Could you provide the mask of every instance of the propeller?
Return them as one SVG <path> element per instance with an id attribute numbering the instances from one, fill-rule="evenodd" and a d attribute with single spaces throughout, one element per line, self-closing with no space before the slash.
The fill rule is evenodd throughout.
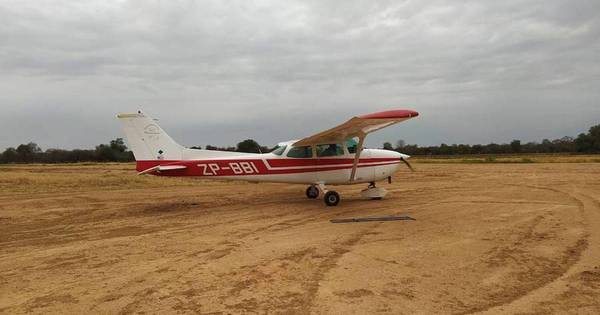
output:
<path id="1" fill-rule="evenodd" d="M 400 160 L 405 163 L 410 170 L 414 172 L 415 170 L 409 162 L 403 157 L 401 157 Z"/>

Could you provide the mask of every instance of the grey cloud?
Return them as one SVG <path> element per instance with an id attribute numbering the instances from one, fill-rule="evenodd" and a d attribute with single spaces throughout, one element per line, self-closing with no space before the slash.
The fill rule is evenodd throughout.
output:
<path id="1" fill-rule="evenodd" d="M 418 144 L 506 141 L 516 138 L 527 140 L 575 134 L 600 121 L 599 91 L 600 21 L 596 14 L 600 9 L 598 1 L 435 1 L 266 1 L 259 4 L 247 2 L 197 1 L 83 1 L 0 1 L 0 130 L 3 134 L 0 148 L 33 139 L 45 146 L 76 147 L 119 135 L 113 113 L 141 108 L 160 118 L 186 144 L 231 144 L 252 133 L 261 142 L 270 144 L 289 138 L 297 138 L 332 126 L 354 115 L 394 107 L 411 107 L 423 113 L 420 119 L 373 136 L 370 145 L 399 138 Z M 49 124 L 54 128 L 42 133 L 31 125 Z M 79 132 L 95 125 L 94 134 Z"/>

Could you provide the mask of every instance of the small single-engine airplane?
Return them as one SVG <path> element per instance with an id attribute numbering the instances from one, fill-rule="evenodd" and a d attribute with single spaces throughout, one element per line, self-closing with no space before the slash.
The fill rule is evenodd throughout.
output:
<path id="1" fill-rule="evenodd" d="M 376 187 L 375 182 L 387 179 L 391 183 L 391 177 L 403 162 L 412 170 L 407 160 L 410 156 L 393 151 L 374 149 L 363 149 L 364 138 L 370 133 L 389 126 L 418 116 L 418 112 L 411 110 L 389 110 L 355 117 L 338 126 L 303 139 L 279 143 L 271 152 L 262 154 L 194 149 L 186 148 L 178 144 L 158 126 L 157 122 L 140 111 L 133 114 L 121 114 L 117 115 L 122 124 L 126 139 L 136 159 L 136 168 L 139 174 L 150 174 L 164 176 L 200 176 L 208 178 L 262 182 L 298 183 L 310 185 L 306 190 L 306 196 L 312 199 L 317 198 L 322 192 L 326 206 L 336 206 L 340 200 L 339 194 L 332 190 L 327 189 L 325 185 L 342 185 L 364 183 L 369 183 L 368 188 L 362 191 L 361 195 L 366 198 L 381 199 L 388 193 L 385 189 Z"/>

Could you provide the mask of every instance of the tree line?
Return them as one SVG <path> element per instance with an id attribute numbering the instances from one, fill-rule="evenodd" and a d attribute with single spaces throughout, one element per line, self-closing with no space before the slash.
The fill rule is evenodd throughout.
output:
<path id="1" fill-rule="evenodd" d="M 101 144 L 92 149 L 76 149 L 72 150 L 56 149 L 48 149 L 44 151 L 35 143 L 31 142 L 17 146 L 16 148 L 12 147 L 7 148 L 0 156 L 0 163 L 64 163 L 87 162 L 128 162 L 134 160 L 132 152 L 128 150 L 122 138 L 118 138 L 107 144 Z"/>
<path id="2" fill-rule="evenodd" d="M 122 138 L 118 138 L 107 144 L 102 144 L 98 145 L 93 149 L 76 149 L 72 150 L 56 149 L 52 149 L 42 150 L 37 143 L 31 142 L 14 147 L 10 147 L 0 154 L 0 164 L 15 163 L 64 163 L 87 162 L 130 162 L 134 161 L 134 155 L 127 147 Z M 207 145 L 205 149 L 211 150 L 231 151 L 253 153 L 263 153 L 271 151 L 268 147 L 261 146 L 254 140 L 248 139 L 238 143 L 236 147 L 219 147 L 211 145 Z M 203 149 L 199 146 L 193 146 L 194 149 Z"/>
<path id="3" fill-rule="evenodd" d="M 508 154 L 531 153 L 600 153 L 600 124 L 590 128 L 588 132 L 579 134 L 576 138 L 568 137 L 552 140 L 544 139 L 541 143 L 533 142 L 523 143 L 519 140 L 514 140 L 509 143 L 499 144 L 493 143 L 481 145 L 458 144 L 420 147 L 416 145 L 406 144 L 403 140 L 399 140 L 394 147 L 390 142 L 384 143 L 383 148 L 397 151 L 411 155 L 459 155 L 482 154 Z M 76 149 L 72 150 L 56 149 L 42 150 L 36 143 L 32 142 L 14 147 L 7 148 L 0 156 L 0 163 L 64 163 L 87 162 L 129 162 L 134 161 L 133 153 L 129 151 L 122 138 L 118 138 L 106 144 L 101 144 L 92 149 Z M 267 146 L 262 146 L 252 139 L 247 139 L 240 142 L 236 146 L 222 147 L 207 145 L 205 150 L 214 150 L 256 153 L 265 153 L 271 150 Z M 203 149 L 199 146 L 193 146 L 194 149 Z"/>
<path id="4" fill-rule="evenodd" d="M 384 149 L 397 151 L 411 155 L 463 155 L 486 154 L 508 154 L 531 153 L 600 153 L 600 124 L 590 128 L 588 133 L 581 133 L 575 138 L 566 136 L 562 138 L 553 140 L 545 139 L 541 142 L 531 142 L 523 143 L 519 140 L 514 140 L 509 143 L 498 144 L 492 143 L 484 145 L 480 144 L 473 145 L 465 144 L 456 144 L 448 145 L 443 143 L 438 146 L 428 146 L 422 147 L 406 144 L 403 140 L 399 140 L 394 147 L 390 142 L 384 143 Z"/>

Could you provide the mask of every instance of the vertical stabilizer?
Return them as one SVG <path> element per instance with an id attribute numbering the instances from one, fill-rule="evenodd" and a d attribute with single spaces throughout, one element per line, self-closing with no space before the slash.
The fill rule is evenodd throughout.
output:
<path id="1" fill-rule="evenodd" d="M 152 118 L 140 112 L 133 114 L 120 114 L 116 116 L 120 120 L 127 142 L 135 157 L 136 161 L 151 160 L 181 160 L 183 153 L 183 147 L 175 142 Z"/>

